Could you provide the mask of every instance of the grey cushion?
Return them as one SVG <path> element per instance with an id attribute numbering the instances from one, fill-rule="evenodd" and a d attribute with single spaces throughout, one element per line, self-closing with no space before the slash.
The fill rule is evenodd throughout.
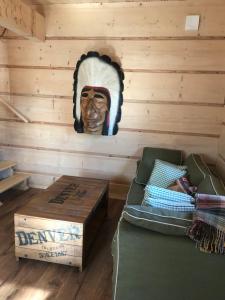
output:
<path id="1" fill-rule="evenodd" d="M 154 166 L 155 160 L 156 159 L 164 160 L 165 161 L 178 165 L 182 164 L 182 152 L 179 150 L 164 149 L 160 148 L 154 148 L 146 147 L 143 149 L 143 153 L 142 158 L 138 167 L 136 177 L 135 179 L 136 183 L 146 185 L 148 181 Z"/>

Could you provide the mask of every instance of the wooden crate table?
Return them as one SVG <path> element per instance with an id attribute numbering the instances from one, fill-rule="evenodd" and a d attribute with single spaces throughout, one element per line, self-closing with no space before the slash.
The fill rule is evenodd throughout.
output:
<path id="1" fill-rule="evenodd" d="M 82 271 L 91 244 L 100 226 L 104 220 L 107 214 L 108 190 L 108 182 L 104 180 L 92 179 L 68 176 L 63 176 L 46 190 L 31 199 L 29 203 L 17 211 L 14 217 L 15 227 L 15 254 L 17 258 L 21 257 L 69 265 L 79 267 Z"/>

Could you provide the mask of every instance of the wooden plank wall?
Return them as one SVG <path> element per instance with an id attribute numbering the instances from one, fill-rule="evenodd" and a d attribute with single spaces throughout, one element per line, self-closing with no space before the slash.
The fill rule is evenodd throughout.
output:
<path id="1" fill-rule="evenodd" d="M 0 89 L 1 93 L 4 93 L 5 95 L 0 97 L 6 100 L 9 100 L 10 96 L 10 87 L 9 70 L 7 66 L 8 62 L 8 58 L 7 43 L 8 42 L 4 41 L 0 38 L 0 64 L 5 66 L 0 68 Z M 0 37 L 4 30 L 1 26 L 0 29 Z"/>
<path id="2" fill-rule="evenodd" d="M 0 91 L 5 94 L 1 96 L 0 97 L 1 97 L 5 100 L 10 102 L 10 86 L 9 69 L 6 67 L 1 67 L 0 70 Z M 0 26 L 0 63 L 6 66 L 8 63 L 8 58 L 7 43 L 1 39 L 2 33 L 3 35 L 5 31 L 3 27 Z M 0 142 L 4 141 L 6 136 L 6 131 L 1 129 L 0 132 Z M 8 112 L 4 105 L 0 103 L 0 109 L 2 113 L 8 114 Z M 3 155 L 0 151 L 0 158 L 1 160 L 3 156 L 1 155 Z M 0 123 L 1 125 L 1 121 Z"/>
<path id="3" fill-rule="evenodd" d="M 36 174 L 34 181 L 40 176 L 53 179 L 61 174 L 80 175 L 109 178 L 116 182 L 128 182 L 135 174 L 136 161 L 140 156 L 144 146 L 154 146 L 183 149 L 186 154 L 193 152 L 202 152 L 209 163 L 215 164 L 218 154 L 218 143 L 222 125 L 225 90 L 225 2 L 219 0 L 185 1 L 162 1 L 114 3 L 101 3 L 66 5 L 50 5 L 45 7 L 47 36 L 45 43 L 38 43 L 11 36 L 4 40 L 7 42 L 9 62 L 5 66 L 4 57 L 0 52 L 0 73 L 7 67 L 10 72 L 10 96 L 14 106 L 32 121 L 28 125 L 17 121 L 15 116 L 0 109 L 0 130 L 6 133 L 0 143 L 6 158 L 16 159 L 20 170 Z M 76 62 L 82 54 L 94 50 L 109 55 L 115 60 L 121 63 L 125 73 L 125 81 L 124 104 L 122 110 L 122 119 L 118 136 L 108 137 L 76 134 L 73 129 L 72 104 L 72 95 L 73 73 Z M 201 14 L 201 22 L 199 32 L 184 32 L 185 16 L 189 14 Z M 0 95 L 9 95 L 1 86 Z"/>

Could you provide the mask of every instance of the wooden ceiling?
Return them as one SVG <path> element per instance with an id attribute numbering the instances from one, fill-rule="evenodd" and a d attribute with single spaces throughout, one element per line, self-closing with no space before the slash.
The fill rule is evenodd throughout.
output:
<path id="1" fill-rule="evenodd" d="M 63 4 L 67 4 L 86 3 L 107 3 L 126 2 L 139 2 L 138 0 L 21 0 L 24 2 L 29 3 L 35 5 Z M 220 4 L 224 4 L 224 2 L 225 0 L 141 0 L 140 2 L 154 2 L 152 3 L 159 2 L 171 2 L 175 3 L 188 2 L 191 4 L 197 4 L 201 3 L 203 4 L 210 3 L 214 5 Z"/>
<path id="2" fill-rule="evenodd" d="M 120 2 L 125 2 L 127 1 L 119 0 L 23 0 L 26 2 L 31 1 L 29 2 L 35 5 L 39 5 L 39 4 L 43 5 L 54 4 L 67 4 L 84 3 L 99 3 L 99 2 L 103 3 Z M 140 2 L 149 2 L 149 0 L 143 0 Z M 165 0 L 168 1 L 174 1 L 172 0 Z M 180 0 L 178 1 L 182 1 L 184 0 Z M 131 2 L 133 1 L 128 1 Z M 135 0 L 134 1 L 135 3 Z"/>
<path id="3" fill-rule="evenodd" d="M 30 0 L 32 4 L 39 4 L 43 5 L 54 4 L 66 4 L 83 3 L 88 3 L 86 2 L 93 3 L 98 2 L 100 1 L 94 0 Z M 104 0 L 100 2 L 111 2 L 112 2 L 111 0 L 107 1 L 108 0 Z M 119 0 L 113 0 L 113 2 L 117 2 L 121 1 Z"/>

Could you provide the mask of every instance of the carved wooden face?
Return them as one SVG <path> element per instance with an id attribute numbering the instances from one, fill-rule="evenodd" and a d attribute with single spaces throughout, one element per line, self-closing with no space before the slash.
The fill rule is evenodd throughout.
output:
<path id="1" fill-rule="evenodd" d="M 95 134 L 102 134 L 102 131 L 103 125 L 106 119 L 106 114 L 109 110 L 110 103 L 109 102 L 109 93 L 107 89 L 103 88 L 95 87 L 90 87 L 86 86 L 82 89 L 81 96 L 81 111 L 82 119 L 84 126 L 84 132 Z"/>

